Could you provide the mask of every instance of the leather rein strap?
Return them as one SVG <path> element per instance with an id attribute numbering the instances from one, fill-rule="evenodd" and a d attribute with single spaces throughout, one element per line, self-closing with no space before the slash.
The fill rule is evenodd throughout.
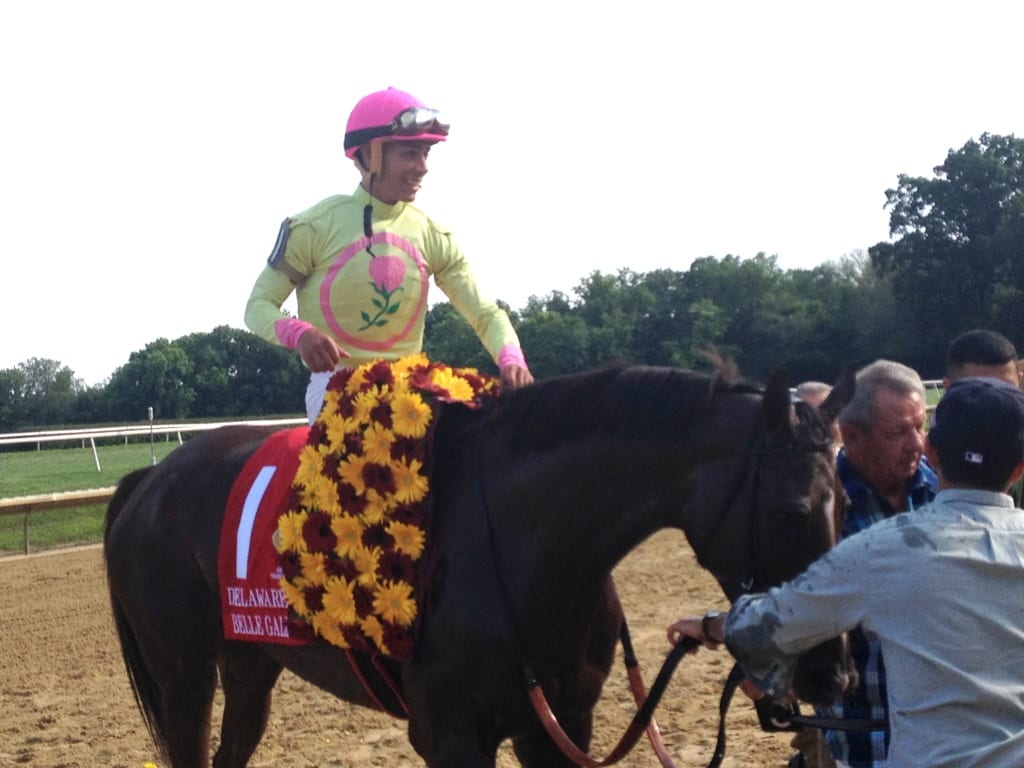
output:
<path id="1" fill-rule="evenodd" d="M 670 651 L 651 689 L 650 694 L 646 694 L 626 626 L 624 621 L 621 636 L 631 689 L 639 707 L 627 729 L 616 746 L 604 759 L 596 760 L 580 749 L 562 729 L 550 707 L 539 683 L 528 674 L 528 695 L 541 722 L 551 738 L 567 757 L 583 768 L 600 768 L 614 764 L 624 758 L 634 747 L 645 730 L 653 748 L 663 766 L 670 768 L 674 765 L 660 737 L 660 731 L 653 719 L 653 714 L 682 656 L 699 645 L 698 641 L 686 637 Z"/>

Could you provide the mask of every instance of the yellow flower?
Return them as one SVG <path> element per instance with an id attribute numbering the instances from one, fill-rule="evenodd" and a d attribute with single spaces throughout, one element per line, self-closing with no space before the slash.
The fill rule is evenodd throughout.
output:
<path id="1" fill-rule="evenodd" d="M 371 525 L 381 522 L 384 518 L 390 506 L 387 499 L 383 497 L 373 489 L 368 489 L 365 495 L 366 503 L 361 515 L 361 518 L 366 524 Z"/>
<path id="2" fill-rule="evenodd" d="M 366 490 L 362 475 L 363 469 L 366 462 L 364 458 L 353 454 L 347 456 L 345 460 L 339 463 L 338 468 L 338 473 L 339 477 L 342 481 L 351 485 L 357 494 L 364 494 Z"/>
<path id="3" fill-rule="evenodd" d="M 359 519 L 348 514 L 344 514 L 332 519 L 331 529 L 337 538 L 337 543 L 334 550 L 339 556 L 346 557 L 350 556 L 352 549 L 360 544 L 363 531 L 363 527 Z"/>
<path id="4" fill-rule="evenodd" d="M 367 548 L 363 546 L 358 546 L 352 552 L 350 557 L 360 575 L 357 578 L 358 583 L 364 586 L 371 586 L 376 584 L 377 579 L 376 575 L 380 554 L 379 548 Z"/>
<path id="5" fill-rule="evenodd" d="M 383 626 L 375 616 L 371 615 L 359 621 L 360 626 L 364 635 L 369 638 L 386 654 L 388 653 L 383 641 Z"/>
<path id="6" fill-rule="evenodd" d="M 472 400 L 475 394 L 470 384 L 464 379 L 456 375 L 454 371 L 446 367 L 438 367 L 431 370 L 430 379 L 432 383 L 446 390 L 451 398 L 457 401 L 466 402 Z"/>
<path id="7" fill-rule="evenodd" d="M 424 499 L 429 489 L 429 479 L 421 473 L 422 462 L 414 458 L 408 464 L 403 461 L 396 461 L 391 464 L 392 474 L 395 485 L 395 497 L 398 502 L 406 504 L 418 502 Z"/>
<path id="8" fill-rule="evenodd" d="M 411 598 L 412 588 L 409 584 L 399 581 L 380 585 L 375 589 L 373 606 L 375 612 L 385 620 L 403 627 L 409 627 L 415 618 L 417 610 L 416 602 Z"/>
<path id="9" fill-rule="evenodd" d="M 368 461 L 380 464 L 388 464 L 391 459 L 391 450 L 395 437 L 393 432 L 378 422 L 373 422 L 366 430 L 363 435 L 363 454 Z"/>
<path id="10" fill-rule="evenodd" d="M 380 404 L 380 392 L 376 386 L 355 396 L 353 400 L 353 419 L 359 423 L 369 423 L 371 420 L 371 411 Z"/>
<path id="11" fill-rule="evenodd" d="M 282 577 L 279 583 L 288 604 L 301 616 L 308 619 L 310 612 L 306 603 L 304 594 L 302 588 Z"/>
<path id="12" fill-rule="evenodd" d="M 307 546 L 303 537 L 303 527 L 308 517 L 307 512 L 290 510 L 279 518 L 278 523 L 279 541 L 278 552 L 285 552 L 290 551 L 301 552 L 307 551 Z"/>
<path id="13" fill-rule="evenodd" d="M 396 379 L 404 379 L 413 371 L 417 368 L 425 367 L 429 365 L 429 360 L 425 353 L 420 352 L 405 356 L 392 363 L 392 369 Z"/>
<path id="14" fill-rule="evenodd" d="M 336 621 L 328 615 L 328 611 L 321 611 L 313 616 L 311 623 L 315 631 L 323 637 L 329 642 L 343 648 L 349 648 L 348 644 Z"/>
<path id="15" fill-rule="evenodd" d="M 310 584 L 317 586 L 324 586 L 327 582 L 327 575 L 325 571 L 326 556 L 322 553 L 309 553 L 307 552 L 300 555 L 300 560 L 303 577 L 308 580 Z"/>
<path id="16" fill-rule="evenodd" d="M 325 414 L 336 415 L 336 411 L 340 401 L 340 392 L 329 388 L 324 397 L 324 403 L 318 417 L 318 421 L 325 420 Z"/>
<path id="17" fill-rule="evenodd" d="M 346 435 L 355 431 L 358 425 L 353 420 L 345 418 L 339 414 L 335 414 L 325 420 L 325 432 L 327 439 L 327 449 L 332 455 L 344 451 L 344 439 Z"/>
<path id="18" fill-rule="evenodd" d="M 322 475 L 324 467 L 323 460 L 323 456 L 315 446 L 305 445 L 300 452 L 299 459 L 299 465 L 296 473 L 295 482 L 301 486 L 306 486 L 317 477 Z"/>
<path id="19" fill-rule="evenodd" d="M 425 542 L 425 532 L 419 527 L 395 521 L 391 521 L 386 529 L 395 541 L 395 549 L 405 553 L 414 561 L 420 557 L 423 551 Z"/>
<path id="20" fill-rule="evenodd" d="M 417 392 L 409 392 L 408 393 L 396 395 L 391 404 L 394 433 L 404 436 L 419 438 L 425 435 L 432 416 L 431 408 Z"/>
<path id="21" fill-rule="evenodd" d="M 302 504 L 310 508 L 321 510 L 330 514 L 337 514 L 340 510 L 340 504 L 338 500 L 338 491 L 336 483 L 326 475 L 320 475 L 310 479 L 309 482 L 300 488 L 299 498 Z"/>
<path id="22" fill-rule="evenodd" d="M 357 618 L 354 591 L 355 584 L 342 577 L 333 577 L 327 582 L 326 591 L 323 597 L 324 610 L 335 620 L 342 624 L 354 624 Z"/>
<path id="23" fill-rule="evenodd" d="M 371 366 L 370 364 L 363 364 L 354 371 L 346 384 L 345 391 L 347 394 L 352 395 L 359 391 L 361 387 L 365 384 L 365 376 Z"/>

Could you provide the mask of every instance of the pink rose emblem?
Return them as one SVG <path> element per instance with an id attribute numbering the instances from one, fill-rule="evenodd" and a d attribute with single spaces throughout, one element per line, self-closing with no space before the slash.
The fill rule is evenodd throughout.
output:
<path id="1" fill-rule="evenodd" d="M 373 315 L 364 311 L 360 313 L 364 323 L 358 330 L 364 330 L 372 326 L 382 326 L 387 323 L 389 315 L 395 314 L 400 306 L 400 300 L 392 298 L 401 290 L 406 271 L 406 265 L 403 257 L 392 255 L 372 256 L 368 268 L 375 295 L 371 302 L 377 310 Z"/>
<path id="2" fill-rule="evenodd" d="M 405 262 L 401 257 L 392 255 L 385 255 L 372 258 L 369 265 L 369 272 L 379 293 L 391 294 L 399 287 L 404 279 L 406 268 Z"/>

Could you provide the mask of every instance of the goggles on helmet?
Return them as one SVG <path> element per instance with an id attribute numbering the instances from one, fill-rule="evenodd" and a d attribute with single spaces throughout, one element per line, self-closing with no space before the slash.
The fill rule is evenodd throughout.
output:
<path id="1" fill-rule="evenodd" d="M 364 145 L 374 139 L 390 136 L 414 137 L 423 135 L 426 139 L 433 136 L 447 136 L 450 125 L 440 120 L 440 113 L 436 110 L 423 107 L 412 107 L 403 111 L 387 125 L 370 127 L 351 131 L 345 135 L 344 146 L 346 150 Z"/>

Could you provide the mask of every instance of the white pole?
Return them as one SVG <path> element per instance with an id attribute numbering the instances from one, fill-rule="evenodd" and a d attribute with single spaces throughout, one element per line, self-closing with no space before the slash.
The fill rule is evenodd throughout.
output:
<path id="1" fill-rule="evenodd" d="M 154 411 L 151 405 L 148 409 L 148 417 L 150 424 L 151 461 L 151 465 L 156 466 L 153 425 L 154 419 Z"/>

